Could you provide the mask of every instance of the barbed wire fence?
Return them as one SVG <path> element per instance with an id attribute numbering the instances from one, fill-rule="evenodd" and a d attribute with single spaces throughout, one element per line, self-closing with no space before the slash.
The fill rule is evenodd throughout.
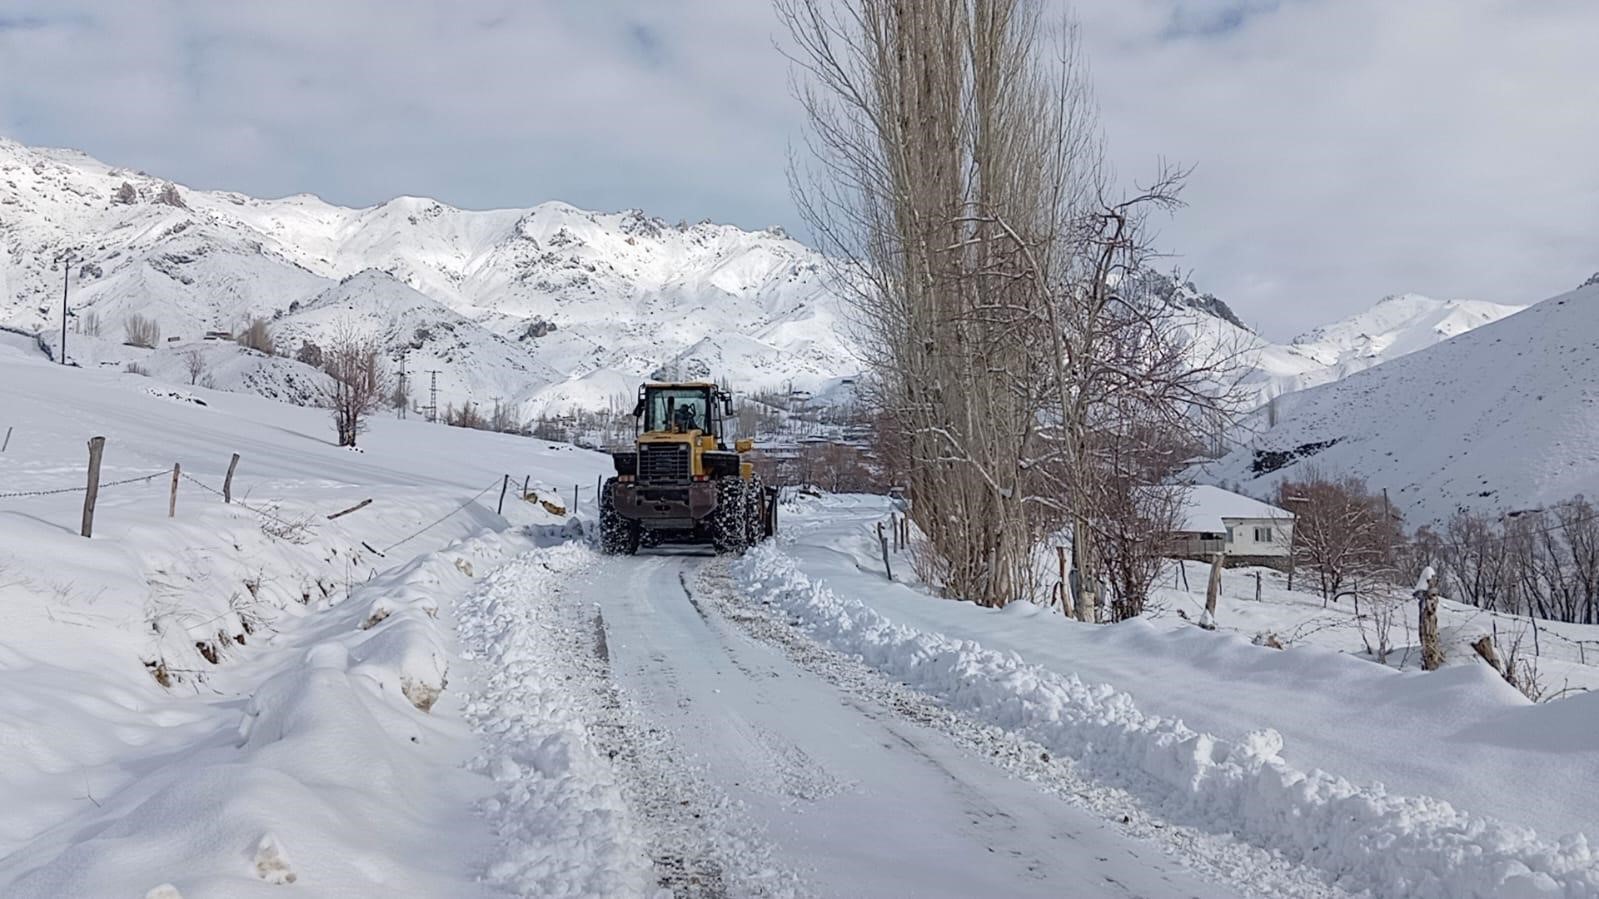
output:
<path id="1" fill-rule="evenodd" d="M 169 516 L 175 517 L 179 482 L 186 482 L 221 499 L 227 504 L 247 511 L 273 526 L 272 535 L 291 536 L 309 529 L 318 516 L 310 511 L 300 518 L 289 517 L 278 503 L 260 503 L 232 496 L 232 477 L 240 456 L 236 453 L 228 469 L 227 480 L 221 489 L 183 469 L 180 463 L 170 468 L 109 481 L 99 481 L 97 476 L 100 453 L 104 445 L 103 438 L 90 442 L 89 478 L 82 484 L 0 492 L 0 502 L 61 495 L 86 494 L 85 515 L 92 520 L 94 496 L 104 490 L 171 477 Z M 505 496 L 512 484 L 511 475 L 505 474 L 496 477 L 493 481 L 442 515 L 380 549 L 367 541 L 360 541 L 364 547 L 381 557 L 425 534 L 464 512 L 473 504 L 498 487 L 502 491 L 496 514 L 503 514 Z M 541 485 L 534 491 L 529 475 L 523 479 L 518 496 L 525 501 L 541 500 L 546 495 L 561 499 L 561 491 Z M 368 499 L 355 506 L 324 516 L 331 520 L 366 507 L 372 501 Z M 574 484 L 571 495 L 575 505 L 587 488 Z M 598 480 L 593 490 L 598 493 L 601 484 Z"/>

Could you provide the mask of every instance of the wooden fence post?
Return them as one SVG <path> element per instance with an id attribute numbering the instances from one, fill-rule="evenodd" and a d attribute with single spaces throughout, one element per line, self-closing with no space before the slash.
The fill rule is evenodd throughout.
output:
<path id="1" fill-rule="evenodd" d="M 1262 601 L 1262 581 L 1260 572 L 1256 570 L 1255 575 L 1256 584 L 1255 587 L 1255 599 L 1258 603 Z M 1357 598 L 1356 608 L 1358 616 L 1358 600 Z"/>
<path id="2" fill-rule="evenodd" d="M 86 492 L 82 515 L 81 534 L 85 539 L 92 536 L 93 519 L 98 490 L 102 456 L 106 438 L 102 436 L 95 436 L 88 441 L 89 463 Z"/>
<path id="3" fill-rule="evenodd" d="M 172 472 L 169 505 L 169 518 L 175 518 L 175 512 L 178 488 L 181 471 L 180 463 L 175 463 Z"/>
<path id="4" fill-rule="evenodd" d="M 497 509 L 497 514 L 503 514 L 503 506 L 506 493 L 508 489 L 509 479 L 509 475 L 505 473 Z"/>
<path id="5" fill-rule="evenodd" d="M 574 484 L 573 493 L 573 498 L 571 508 L 572 512 L 575 514 L 578 506 L 580 485 Z"/>
<path id="6" fill-rule="evenodd" d="M 233 453 L 227 471 L 224 482 L 223 489 L 224 499 L 225 503 L 231 503 L 232 489 L 232 482 L 235 470 L 240 460 L 240 453 Z"/>
<path id="7" fill-rule="evenodd" d="M 1215 616 L 1222 580 L 1222 571 L 1225 557 L 1225 553 L 1215 553 L 1207 585 L 1205 613 L 1206 611 L 1206 620 L 1202 621 L 1200 626 L 1215 629 Z"/>
<path id="8" fill-rule="evenodd" d="M 1061 596 L 1063 614 L 1068 617 L 1072 617 L 1074 613 L 1073 603 L 1069 586 L 1069 578 L 1066 548 L 1062 545 L 1056 545 L 1059 577 L 1058 586 Z"/>
<path id="9" fill-rule="evenodd" d="M 11 439 L 13 428 L 12 426 L 8 426 L 3 445 L 0 445 L 0 452 L 5 452 L 9 445 L 9 440 Z"/>
<path id="10" fill-rule="evenodd" d="M 1443 656 L 1439 643 L 1437 617 L 1437 610 L 1439 598 L 1436 575 L 1428 579 L 1425 589 L 1417 592 L 1420 608 L 1418 629 L 1421 646 L 1422 668 L 1427 671 L 1435 670 L 1442 666 Z"/>
<path id="11" fill-rule="evenodd" d="M 355 505 L 327 516 L 327 520 L 334 520 L 364 508 L 373 502 L 372 498 L 367 498 Z"/>
<path id="12" fill-rule="evenodd" d="M 880 520 L 876 526 L 876 530 L 879 540 L 887 577 L 891 582 L 893 579 L 887 539 L 884 530 L 883 524 Z"/>
<path id="13" fill-rule="evenodd" d="M 524 484 L 522 489 L 521 496 L 525 502 L 528 498 L 528 492 L 530 484 L 530 475 L 525 475 L 524 480 Z"/>

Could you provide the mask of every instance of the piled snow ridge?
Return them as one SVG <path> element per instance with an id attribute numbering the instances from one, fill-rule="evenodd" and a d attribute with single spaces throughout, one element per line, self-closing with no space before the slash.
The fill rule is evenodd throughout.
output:
<path id="1" fill-rule="evenodd" d="M 525 554 L 495 571 L 456 611 L 464 655 L 477 661 L 481 679 L 464 711 L 486 748 L 472 765 L 495 780 L 499 791 L 482 805 L 501 842 L 499 857 L 488 869 L 489 882 L 522 895 L 552 897 L 647 895 L 653 869 L 644 839 L 635 825 L 612 767 L 600 757 L 589 738 L 568 678 L 555 668 L 545 636 L 558 625 L 548 599 L 560 581 L 594 564 L 595 554 L 585 544 L 573 541 Z"/>
<path id="2" fill-rule="evenodd" d="M 193 749 L 174 754 L 99 806 L 0 861 L 0 892 L 9 897 L 147 895 L 240 896 L 263 884 L 292 884 L 307 896 L 376 895 L 403 884 L 416 895 L 472 894 L 470 859 L 481 851 L 466 827 L 439 832 L 436 822 L 471 823 L 459 794 L 472 778 L 427 748 L 447 725 L 426 714 L 447 684 L 449 641 L 438 617 L 437 595 L 470 589 L 472 562 L 482 566 L 504 556 L 512 543 L 497 533 L 455 543 L 367 581 L 290 645 L 272 674 L 252 690 L 234 729 L 225 727 Z"/>
<path id="3" fill-rule="evenodd" d="M 1235 835 L 1327 872 L 1341 887 L 1394 897 L 1585 896 L 1599 895 L 1599 856 L 1579 833 L 1550 844 L 1531 830 L 1460 812 L 1439 799 L 1391 795 L 1379 784 L 1360 786 L 1318 770 L 1303 773 L 1281 758 L 1282 736 L 1266 728 L 1232 741 L 1193 731 L 1179 720 L 1143 715 L 1130 697 L 1106 685 L 1092 685 L 966 641 L 896 625 L 858 599 L 840 596 L 801 573 L 792 557 L 766 543 L 735 564 L 734 571 L 754 596 L 786 609 L 811 636 L 987 722 L 1014 731 L 1076 761 L 1087 772 L 1139 795 L 1173 820 Z"/>

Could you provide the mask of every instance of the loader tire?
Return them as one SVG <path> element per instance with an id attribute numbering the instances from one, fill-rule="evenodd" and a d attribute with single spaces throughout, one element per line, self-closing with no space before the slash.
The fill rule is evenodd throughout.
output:
<path id="1" fill-rule="evenodd" d="M 639 547 L 641 532 L 639 524 L 621 517 L 615 508 L 614 495 L 616 480 L 614 477 L 605 482 L 601 491 L 599 505 L 600 529 L 600 546 L 602 553 L 610 555 L 634 555 Z"/>
<path id="2" fill-rule="evenodd" d="M 719 555 L 741 553 L 747 546 L 749 542 L 744 496 L 744 481 L 735 477 L 725 477 L 717 481 L 717 506 L 712 514 L 711 531 L 713 549 Z"/>
<path id="3" fill-rule="evenodd" d="M 759 544 L 766 536 L 764 524 L 764 486 L 759 478 L 755 477 L 744 484 L 747 545 L 752 546 Z"/>

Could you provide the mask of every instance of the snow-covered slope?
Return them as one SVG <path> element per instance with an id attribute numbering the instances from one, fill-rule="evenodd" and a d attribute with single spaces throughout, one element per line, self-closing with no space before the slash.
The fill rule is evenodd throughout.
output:
<path id="1" fill-rule="evenodd" d="M 1321 387 L 1277 399 L 1274 414 L 1265 409 L 1255 415 L 1256 436 L 1205 471 L 1210 480 L 1241 483 L 1249 493 L 1267 493 L 1277 481 L 1313 464 L 1330 473 L 1358 473 L 1374 487 L 1386 487 L 1414 526 L 1445 517 L 1459 506 L 1505 511 L 1532 508 L 1599 489 L 1599 295 L 1599 283 L 1546 300 L 1516 314 Z"/>
<path id="2" fill-rule="evenodd" d="M 714 375 L 746 390 L 817 386 L 860 369 L 836 323 L 838 302 L 823 286 L 820 256 L 776 229 L 754 233 L 708 222 L 670 224 L 635 211 L 601 215 L 553 201 L 528 209 L 467 211 L 424 198 L 402 197 L 368 209 L 339 208 L 308 194 L 266 201 L 228 192 L 193 191 L 100 163 L 76 151 L 34 149 L 0 139 L 0 323 L 28 330 L 59 330 L 64 249 L 78 251 L 67 277 L 74 322 L 98 315 L 106 340 L 120 340 L 124 320 L 135 313 L 159 320 L 164 336 L 192 341 L 208 330 L 235 330 L 253 317 L 280 317 L 283 335 L 293 340 L 328 329 L 334 317 L 361 319 L 397 353 L 410 344 L 410 370 L 439 369 L 440 403 L 515 398 L 529 415 L 592 400 L 594 391 L 571 390 L 566 381 L 604 371 L 607 387 L 670 370 Z"/>
<path id="3" fill-rule="evenodd" d="M 1425 348 L 1518 312 L 1527 307 L 1466 300 L 1439 300 L 1415 294 L 1401 294 L 1387 297 L 1367 311 L 1295 337 L 1288 349 L 1322 365 L 1327 376 L 1324 383 Z"/>
<path id="4" fill-rule="evenodd" d="M 1157 273 L 1149 274 L 1151 290 L 1183 310 L 1180 318 L 1196 345 L 1197 355 L 1209 365 L 1231 358 L 1241 370 L 1237 378 L 1242 408 L 1255 409 L 1277 396 L 1332 382 L 1383 362 L 1425 348 L 1514 313 L 1525 307 L 1466 300 L 1439 300 L 1415 294 L 1390 295 L 1367 310 L 1296 337 L 1287 344 L 1272 343 L 1252 330 L 1221 300 L 1196 288 L 1193 283 Z"/>

